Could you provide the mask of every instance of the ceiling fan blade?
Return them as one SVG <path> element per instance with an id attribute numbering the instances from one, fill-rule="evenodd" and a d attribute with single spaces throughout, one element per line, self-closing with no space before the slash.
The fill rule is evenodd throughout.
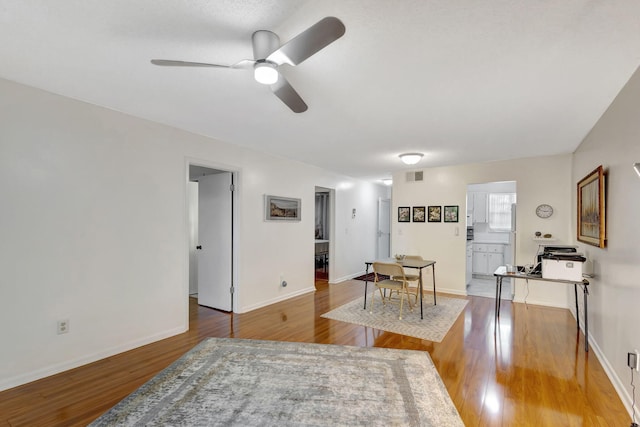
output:
<path id="1" fill-rule="evenodd" d="M 152 59 L 151 62 L 152 64 L 160 66 L 173 66 L 196 67 L 211 67 L 230 68 L 229 66 L 225 65 L 214 64 L 194 62 L 172 60 L 156 59 Z"/>
<path id="2" fill-rule="evenodd" d="M 173 60 L 157 59 L 152 59 L 150 62 L 155 65 L 162 66 L 171 66 L 194 67 L 206 67 L 246 69 L 253 68 L 255 61 L 251 60 L 242 60 L 234 64 L 230 65 L 222 65 L 218 64 L 204 63 L 184 61 Z"/>
<path id="3" fill-rule="evenodd" d="M 278 81 L 270 86 L 274 94 L 295 113 L 301 113 L 307 110 L 308 108 L 306 104 L 281 73 L 278 77 Z"/>
<path id="4" fill-rule="evenodd" d="M 275 63 L 280 64 L 298 65 L 305 60 L 325 47 L 344 35 L 345 31 L 345 26 L 340 20 L 334 17 L 326 17 L 310 27 L 269 55 L 266 59 Z"/>

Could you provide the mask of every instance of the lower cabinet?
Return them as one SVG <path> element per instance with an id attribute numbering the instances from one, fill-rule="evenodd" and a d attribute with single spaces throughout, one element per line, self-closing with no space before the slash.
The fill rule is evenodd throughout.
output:
<path id="1" fill-rule="evenodd" d="M 504 264 L 504 244 L 479 244 L 473 243 L 473 250 L 472 273 L 475 274 L 492 275 L 498 267 Z"/>
<path id="2" fill-rule="evenodd" d="M 472 278 L 473 262 L 473 258 L 472 245 L 470 242 L 468 245 L 467 243 L 466 254 L 466 268 L 465 270 L 466 284 L 470 283 Z"/>

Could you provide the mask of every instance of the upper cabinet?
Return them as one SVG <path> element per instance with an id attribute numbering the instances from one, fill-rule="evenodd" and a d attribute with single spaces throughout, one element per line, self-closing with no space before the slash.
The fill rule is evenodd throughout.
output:
<path id="1" fill-rule="evenodd" d="M 473 195 L 473 223 L 487 223 L 487 192 L 474 192 Z"/>

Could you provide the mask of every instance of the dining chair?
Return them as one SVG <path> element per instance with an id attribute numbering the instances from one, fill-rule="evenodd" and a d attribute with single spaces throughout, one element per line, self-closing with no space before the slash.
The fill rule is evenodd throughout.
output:
<path id="1" fill-rule="evenodd" d="M 415 299 L 414 304 L 417 304 L 419 299 L 420 285 L 419 285 L 421 270 L 418 270 L 418 274 L 405 274 L 406 280 L 411 283 L 415 283 L 415 287 L 409 287 L 410 293 Z M 405 255 L 404 260 L 417 260 L 422 261 L 424 260 L 421 256 L 417 255 Z"/>
<path id="2" fill-rule="evenodd" d="M 414 303 L 416 306 L 419 300 L 419 293 L 420 289 L 419 285 L 420 275 L 419 277 L 420 271 L 419 269 L 419 274 L 412 274 L 405 272 L 404 278 L 410 283 L 415 283 L 415 287 L 409 285 L 409 294 L 415 298 Z M 420 255 L 405 255 L 403 260 L 418 260 L 422 261 L 423 259 Z M 393 293 L 393 291 L 390 292 Z"/>
<path id="3" fill-rule="evenodd" d="M 401 264 L 396 263 L 373 262 L 374 284 L 379 291 L 383 304 L 396 303 L 392 298 L 394 291 L 399 295 L 399 320 L 403 319 L 402 318 L 403 302 L 406 295 L 410 311 L 414 310 L 410 299 L 408 289 L 408 282 Z M 373 309 L 375 297 L 375 290 L 371 298 L 370 313 L 373 313 Z M 387 297 L 382 289 L 391 291 Z M 389 278 L 382 278 L 383 275 Z"/>

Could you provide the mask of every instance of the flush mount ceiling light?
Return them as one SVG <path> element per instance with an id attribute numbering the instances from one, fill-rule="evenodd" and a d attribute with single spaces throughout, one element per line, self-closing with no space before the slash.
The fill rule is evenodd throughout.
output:
<path id="1" fill-rule="evenodd" d="M 257 61 L 254 66 L 254 77 L 256 81 L 262 84 L 269 85 L 276 83 L 278 79 L 278 72 L 276 68 L 276 64 L 268 61 Z"/>
<path id="2" fill-rule="evenodd" d="M 385 185 L 389 186 L 392 185 L 392 179 L 386 178 L 388 179 L 382 179 L 382 183 Z"/>
<path id="3" fill-rule="evenodd" d="M 423 154 L 421 153 L 406 153 L 399 155 L 399 156 L 403 163 L 408 164 L 406 165 L 411 165 L 415 164 L 419 162 L 423 156 Z"/>
<path id="4" fill-rule="evenodd" d="M 633 166 L 635 171 L 638 175 L 640 178 L 640 163 L 634 163 L 634 165 Z"/>

